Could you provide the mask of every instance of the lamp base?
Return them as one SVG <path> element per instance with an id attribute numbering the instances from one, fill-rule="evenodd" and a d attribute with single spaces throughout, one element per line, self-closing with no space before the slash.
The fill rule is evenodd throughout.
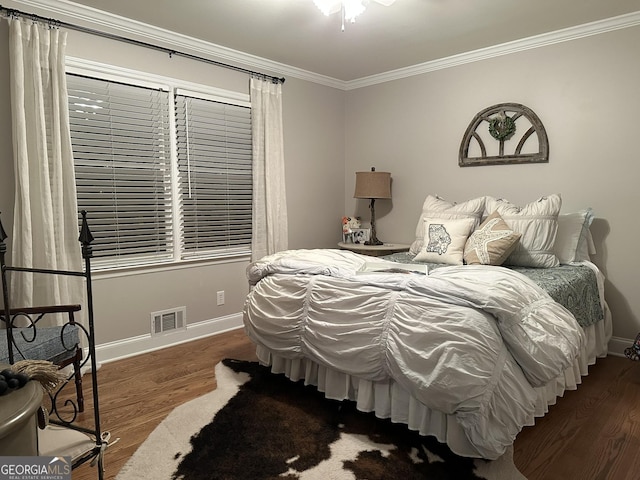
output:
<path id="1" fill-rule="evenodd" d="M 376 238 L 376 239 L 369 241 L 365 241 L 364 245 L 371 245 L 376 246 L 383 245 L 384 243 Z"/>
<path id="2" fill-rule="evenodd" d="M 375 206 L 375 198 L 372 198 L 370 201 L 371 223 L 370 221 L 371 228 L 371 232 L 369 241 L 365 241 L 365 245 L 375 246 L 379 246 L 384 244 L 377 238 L 376 228 L 375 211 L 374 204 Z"/>

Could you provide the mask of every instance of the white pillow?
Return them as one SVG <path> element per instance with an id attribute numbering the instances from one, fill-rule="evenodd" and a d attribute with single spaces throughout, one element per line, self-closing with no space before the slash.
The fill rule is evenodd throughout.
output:
<path id="1" fill-rule="evenodd" d="M 475 219 L 471 218 L 452 219 L 442 218 L 425 218 L 424 223 L 424 229 L 425 235 L 423 241 L 423 245 L 421 249 L 413 260 L 419 261 L 457 265 L 462 265 L 465 244 L 475 225 Z"/>
<path id="2" fill-rule="evenodd" d="M 554 251 L 561 264 L 590 260 L 590 254 L 595 253 L 591 236 L 590 227 L 594 217 L 591 207 L 577 212 L 558 215 L 558 228 L 557 235 L 554 247 Z"/>
<path id="3" fill-rule="evenodd" d="M 486 197 L 486 210 L 489 214 L 497 211 L 509 227 L 514 231 L 522 235 L 517 246 L 504 263 L 506 265 L 511 265 L 537 267 L 551 267 L 556 266 L 560 263 L 554 251 L 554 246 L 557 234 L 558 224 L 558 217 L 562 203 L 560 194 L 554 194 L 541 198 L 522 207 L 517 206 L 506 200 Z"/>
<path id="4" fill-rule="evenodd" d="M 457 219 L 464 218 L 470 218 L 474 220 L 473 228 L 477 227 L 481 222 L 485 206 L 485 197 L 481 197 L 457 204 L 446 201 L 437 196 L 428 195 L 423 203 L 422 212 L 416 227 L 415 235 L 415 239 L 410 248 L 409 252 L 414 255 L 418 254 L 421 250 L 423 246 L 423 240 L 425 235 L 424 226 L 424 222 L 425 218 Z"/>

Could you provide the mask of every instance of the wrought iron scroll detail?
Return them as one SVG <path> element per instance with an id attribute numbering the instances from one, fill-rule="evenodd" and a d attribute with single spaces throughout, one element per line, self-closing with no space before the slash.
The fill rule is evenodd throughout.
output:
<path id="1" fill-rule="evenodd" d="M 502 103 L 486 108 L 477 114 L 467 128 L 460 146 L 459 155 L 459 167 L 508 164 L 537 163 L 547 163 L 549 159 L 549 146 L 546 131 L 538 116 L 529 108 L 521 104 L 515 103 Z M 474 156 L 469 155 L 470 150 L 475 152 Z"/>

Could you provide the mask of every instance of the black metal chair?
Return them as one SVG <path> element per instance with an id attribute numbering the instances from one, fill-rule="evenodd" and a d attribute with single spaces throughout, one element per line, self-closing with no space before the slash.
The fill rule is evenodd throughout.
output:
<path id="1" fill-rule="evenodd" d="M 0 312 L 0 325 L 6 329 L 6 343 L 0 338 L 0 363 L 13 364 L 20 360 L 47 360 L 61 368 L 72 365 L 73 371 L 56 390 L 48 395 L 50 400 L 49 425 L 39 431 L 40 455 L 72 456 L 72 469 L 88 461 L 95 461 L 98 465 L 98 478 L 103 479 L 103 454 L 108 442 L 108 433 L 104 435 L 100 427 L 99 407 L 91 279 L 92 236 L 87 223 L 86 212 L 82 211 L 80 238 L 84 263 L 84 271 L 67 271 L 11 266 L 7 265 L 5 257 L 7 248 L 5 241 L 7 235 L 0 220 L 0 272 L 3 294 L 3 306 Z M 10 305 L 10 294 L 11 280 L 7 274 L 16 272 L 83 277 L 86 281 L 87 327 L 76 321 L 75 314 L 81 310 L 81 304 L 66 305 L 14 307 Z M 91 417 L 78 415 L 85 410 L 82 381 L 82 369 L 88 362 L 91 369 L 91 387 L 93 426 L 87 426 Z M 58 402 L 58 397 L 64 388 L 73 378 L 77 402 L 68 399 Z M 65 321 L 62 325 L 50 327 L 38 324 L 48 315 L 65 315 Z"/>
<path id="2" fill-rule="evenodd" d="M 50 361 L 61 369 L 72 364 L 75 382 L 78 411 L 84 411 L 81 368 L 83 354 L 80 342 L 79 330 L 75 320 L 74 313 L 81 310 L 80 304 L 31 307 L 9 307 L 10 288 L 8 271 L 24 271 L 24 269 L 7 266 L 5 257 L 6 251 L 5 240 L 7 236 L 0 220 L 0 270 L 4 307 L 0 314 L 0 318 L 6 331 L 7 342 L 0 342 L 0 363 L 7 364 L 12 364 L 19 360 L 43 360 Z M 41 327 L 37 324 L 48 315 L 58 315 L 65 314 L 67 319 L 64 325 L 51 327 Z"/>

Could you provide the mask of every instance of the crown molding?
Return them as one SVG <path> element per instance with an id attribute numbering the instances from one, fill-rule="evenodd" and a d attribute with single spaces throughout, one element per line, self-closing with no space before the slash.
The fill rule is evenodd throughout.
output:
<path id="1" fill-rule="evenodd" d="M 38 14 L 49 17 L 56 15 L 63 17 L 58 19 L 122 36 L 132 37 L 151 44 L 156 44 L 195 55 L 263 71 L 279 76 L 284 75 L 346 91 L 440 70 L 510 54 L 640 25 L 640 11 L 568 28 L 447 57 L 362 78 L 349 81 L 344 81 L 235 50 L 103 11 L 66 0 L 12 0 L 7 3 L 23 5 L 39 10 Z"/>
<path id="2" fill-rule="evenodd" d="M 640 25 L 640 11 L 568 28 L 497 45 L 447 57 L 383 73 L 345 82 L 345 90 L 351 90 L 435 71 L 506 55 L 591 36 Z"/>
<path id="3" fill-rule="evenodd" d="M 124 17 L 66 0 L 11 0 L 6 4 L 17 4 L 37 10 L 29 12 L 79 25 L 85 27 L 102 31 L 183 52 L 256 70 L 278 76 L 288 76 L 343 90 L 345 89 L 345 82 L 343 81 L 239 51 Z M 7 8 L 20 8 L 16 6 Z"/>

